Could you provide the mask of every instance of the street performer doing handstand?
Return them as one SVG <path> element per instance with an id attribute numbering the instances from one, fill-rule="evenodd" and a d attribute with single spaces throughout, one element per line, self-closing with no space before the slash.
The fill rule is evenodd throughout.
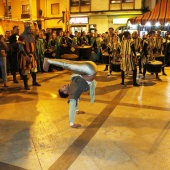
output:
<path id="1" fill-rule="evenodd" d="M 95 78 L 97 71 L 97 67 L 95 63 L 91 61 L 74 61 L 62 59 L 51 59 L 45 58 L 44 61 L 43 67 L 44 71 L 48 71 L 48 69 L 50 64 L 61 67 L 64 69 L 68 70 L 73 71 L 73 74 L 71 76 L 71 83 L 67 85 L 65 85 L 58 91 L 61 98 L 67 98 L 69 95 L 69 101 L 68 99 L 69 105 L 69 118 L 70 126 L 73 128 L 77 128 L 81 126 L 80 124 L 74 124 L 75 114 L 78 109 L 78 101 L 82 93 L 87 91 L 90 90 L 90 103 L 93 103 L 95 99 L 95 91 L 96 83 Z"/>

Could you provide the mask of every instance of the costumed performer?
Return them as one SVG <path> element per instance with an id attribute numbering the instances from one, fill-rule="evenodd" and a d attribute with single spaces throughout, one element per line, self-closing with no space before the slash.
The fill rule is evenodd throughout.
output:
<path id="1" fill-rule="evenodd" d="M 75 118 L 75 114 L 78 109 L 78 102 L 80 97 L 82 93 L 87 91 L 90 90 L 90 103 L 93 103 L 95 99 L 95 91 L 96 83 L 95 78 L 97 71 L 97 67 L 95 63 L 91 61 L 74 61 L 62 59 L 52 59 L 44 58 L 44 60 L 43 67 L 44 71 L 48 71 L 49 66 L 50 64 L 53 65 L 61 67 L 64 69 L 68 70 L 73 71 L 73 74 L 71 76 L 71 83 L 63 86 L 58 92 L 59 92 L 60 97 L 65 98 L 66 98 L 69 96 L 68 104 L 69 102 L 69 122 L 71 127 L 73 128 L 77 128 L 81 126 L 80 124 L 75 124 L 74 122 Z"/>

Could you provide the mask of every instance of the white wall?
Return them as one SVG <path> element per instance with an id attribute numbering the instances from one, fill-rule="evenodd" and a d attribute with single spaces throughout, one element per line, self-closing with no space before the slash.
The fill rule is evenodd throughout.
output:
<path id="1" fill-rule="evenodd" d="M 99 33 L 103 33 L 107 31 L 108 31 L 109 26 L 108 23 L 108 17 L 106 16 L 100 16 L 96 17 L 89 17 L 89 24 L 96 24 L 97 26 L 97 32 Z"/>

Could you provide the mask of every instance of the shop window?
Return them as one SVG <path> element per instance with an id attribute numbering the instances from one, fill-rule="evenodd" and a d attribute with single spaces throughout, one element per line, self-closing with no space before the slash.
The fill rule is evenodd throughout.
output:
<path id="1" fill-rule="evenodd" d="M 135 1 L 133 0 L 110 0 L 110 4 L 119 3 L 133 3 Z"/>
<path id="2" fill-rule="evenodd" d="M 81 0 L 81 6 L 91 5 L 90 4 L 90 0 Z"/>
<path id="3" fill-rule="evenodd" d="M 30 5 L 29 4 L 27 5 L 22 5 L 22 14 L 29 14 L 30 12 Z"/>
<path id="4" fill-rule="evenodd" d="M 133 0 L 122 0 L 122 3 L 133 3 L 135 1 Z"/>
<path id="5" fill-rule="evenodd" d="M 121 3 L 121 0 L 110 0 L 110 4 L 119 3 Z"/>
<path id="6" fill-rule="evenodd" d="M 79 1 L 81 0 L 70 0 L 70 6 L 79 6 Z"/>
<path id="7" fill-rule="evenodd" d="M 59 3 L 54 3 L 56 4 L 51 4 L 51 14 L 54 15 L 58 15 L 59 13 Z"/>

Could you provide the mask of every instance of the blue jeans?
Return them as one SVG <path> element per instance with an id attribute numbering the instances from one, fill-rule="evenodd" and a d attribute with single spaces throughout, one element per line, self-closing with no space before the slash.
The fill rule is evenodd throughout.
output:
<path id="1" fill-rule="evenodd" d="M 7 77 L 6 64 L 6 57 L 0 57 L 0 65 L 2 76 L 3 82 L 6 83 L 7 81 Z"/>

